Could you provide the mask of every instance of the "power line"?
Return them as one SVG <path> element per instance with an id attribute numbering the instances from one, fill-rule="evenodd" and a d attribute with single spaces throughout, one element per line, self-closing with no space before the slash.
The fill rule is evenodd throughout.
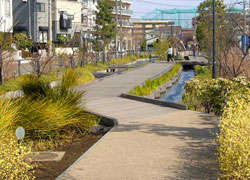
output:
<path id="1" fill-rule="evenodd" d="M 196 7 L 198 6 L 193 6 L 179 5 L 167 4 L 163 3 L 151 2 L 144 0 L 137 0 L 135 1 L 140 1 L 140 2 L 152 4 L 164 6 L 177 7 Z"/>

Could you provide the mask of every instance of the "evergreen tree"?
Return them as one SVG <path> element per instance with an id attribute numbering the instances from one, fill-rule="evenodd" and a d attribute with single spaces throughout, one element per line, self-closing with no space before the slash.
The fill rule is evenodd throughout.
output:
<path id="1" fill-rule="evenodd" d="M 95 31 L 94 35 L 96 39 L 96 42 L 102 42 L 103 44 L 102 51 L 103 49 L 103 60 L 102 58 L 103 64 L 105 61 L 105 53 L 106 47 L 115 36 L 116 34 L 116 25 L 113 19 L 112 12 L 114 7 L 110 1 L 111 0 L 99 0 L 98 2 L 96 14 L 96 22 Z"/>

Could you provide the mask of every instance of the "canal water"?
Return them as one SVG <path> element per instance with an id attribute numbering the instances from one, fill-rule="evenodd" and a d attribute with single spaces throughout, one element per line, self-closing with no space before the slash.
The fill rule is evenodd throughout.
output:
<path id="1" fill-rule="evenodd" d="M 184 70 L 186 69 L 184 69 L 177 83 L 172 86 L 171 88 L 167 89 L 167 91 L 163 94 L 161 95 L 160 100 L 171 102 L 180 103 L 178 102 L 182 101 L 182 94 L 186 92 L 185 91 L 184 87 L 187 81 L 196 76 L 194 70 L 190 69 Z"/>

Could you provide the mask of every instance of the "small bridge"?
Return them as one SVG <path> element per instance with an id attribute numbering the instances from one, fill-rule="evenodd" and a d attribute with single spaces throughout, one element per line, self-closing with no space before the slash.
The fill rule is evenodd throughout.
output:
<path id="1" fill-rule="evenodd" d="M 203 66 L 208 65 L 208 59 L 207 59 L 204 57 L 198 57 L 188 56 L 189 60 L 176 60 L 176 62 L 180 63 L 184 66 L 192 66 L 199 65 Z"/>

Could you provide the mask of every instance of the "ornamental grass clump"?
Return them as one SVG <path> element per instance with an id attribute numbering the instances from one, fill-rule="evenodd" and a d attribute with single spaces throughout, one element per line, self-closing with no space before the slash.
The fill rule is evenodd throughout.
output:
<path id="1" fill-rule="evenodd" d="M 221 179 L 229 179 L 250 180 L 250 89 L 246 95 L 242 98 L 241 95 L 235 96 L 228 102 L 224 110 L 221 120 L 220 129 L 220 133 L 218 137 L 219 146 L 218 150 L 219 154 L 219 158 L 221 173 Z"/>
<path id="2" fill-rule="evenodd" d="M 19 108 L 16 104 L 10 97 L 10 99 L 6 99 L 2 98 L 0 100 L 0 133 L 8 132 L 9 131 L 13 130 L 14 127 L 15 129 L 15 120 L 16 122 L 19 117 L 18 116 Z"/>
<path id="3" fill-rule="evenodd" d="M 51 88 L 46 82 L 42 81 L 35 76 L 31 76 L 29 81 L 24 81 L 21 87 L 25 94 L 24 98 L 19 99 L 15 100 L 17 105 L 20 109 L 18 112 L 19 118 L 15 123 L 20 126 L 24 127 L 27 133 L 27 137 L 34 139 L 45 139 L 47 138 L 52 139 L 60 137 L 63 134 L 70 134 L 73 129 L 82 132 L 91 126 L 94 122 L 93 116 L 90 115 L 84 112 L 84 108 L 82 104 L 83 92 L 76 91 L 71 88 L 77 82 L 76 74 L 74 70 L 69 70 L 64 73 L 62 80 L 60 84 L 54 88 Z"/>

